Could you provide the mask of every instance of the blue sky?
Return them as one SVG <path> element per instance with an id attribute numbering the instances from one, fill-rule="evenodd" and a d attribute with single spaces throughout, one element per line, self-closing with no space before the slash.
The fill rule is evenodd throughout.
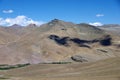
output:
<path id="1" fill-rule="evenodd" d="M 0 25 L 11 25 L 15 23 L 22 24 L 27 25 L 25 24 L 31 23 L 33 22 L 43 24 L 41 23 L 47 22 L 55 18 L 66 21 L 77 23 L 83 23 L 100 24 L 120 24 L 120 0 L 0 0 Z M 22 21 L 26 21 L 27 23 L 22 22 Z"/>

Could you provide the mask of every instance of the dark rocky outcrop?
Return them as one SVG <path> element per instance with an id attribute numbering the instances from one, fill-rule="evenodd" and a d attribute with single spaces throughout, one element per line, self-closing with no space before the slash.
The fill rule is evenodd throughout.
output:
<path id="1" fill-rule="evenodd" d="M 48 37 L 48 38 L 54 40 L 57 44 L 65 46 L 69 46 L 68 41 L 70 41 L 76 44 L 80 47 L 85 47 L 89 48 L 91 47 L 86 44 L 91 44 L 99 42 L 102 46 L 109 46 L 113 43 L 111 43 L 112 38 L 108 35 L 100 39 L 88 40 L 84 40 L 77 38 L 64 37 L 60 37 L 56 35 L 51 35 L 49 36 Z"/>
<path id="2" fill-rule="evenodd" d="M 72 60 L 76 62 L 88 62 L 85 58 L 79 55 L 75 55 L 71 57 Z"/>
<path id="3" fill-rule="evenodd" d="M 108 51 L 107 50 L 99 49 L 98 49 L 96 50 L 100 51 L 104 53 L 108 53 Z"/>
<path id="4" fill-rule="evenodd" d="M 54 40 L 57 44 L 61 45 L 68 46 L 67 40 L 68 42 L 69 37 L 64 37 L 60 38 L 59 36 L 55 35 L 50 35 L 49 38 L 50 39 Z"/>
<path id="5" fill-rule="evenodd" d="M 69 46 L 68 41 L 70 41 L 76 44 L 80 47 L 85 47 L 89 48 L 91 47 L 86 44 L 84 43 L 91 43 L 89 42 L 93 43 L 93 41 L 82 40 L 78 38 L 74 38 L 66 37 L 60 37 L 56 35 L 51 35 L 49 36 L 48 37 L 48 38 L 54 40 L 57 44 L 65 46 Z"/>
<path id="6" fill-rule="evenodd" d="M 112 38 L 108 35 L 106 36 L 101 40 L 100 39 L 100 44 L 104 46 L 109 46 L 113 43 L 111 42 Z"/>

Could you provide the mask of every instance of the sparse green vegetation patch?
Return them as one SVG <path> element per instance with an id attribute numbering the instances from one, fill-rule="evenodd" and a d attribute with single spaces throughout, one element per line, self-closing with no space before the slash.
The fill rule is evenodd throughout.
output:
<path id="1" fill-rule="evenodd" d="M 1 80 L 10 79 L 5 77 L 0 77 L 0 80 Z"/>
<path id="2" fill-rule="evenodd" d="M 73 62 L 51 62 L 49 63 L 41 63 L 44 64 L 71 64 Z"/>
<path id="3" fill-rule="evenodd" d="M 70 64 L 72 62 L 53 62 L 50 64 Z"/>
<path id="4" fill-rule="evenodd" d="M 23 64 L 11 65 L 0 65 L 0 70 L 7 70 L 17 68 L 24 67 L 30 65 L 30 63 L 25 63 L 27 64 Z"/>

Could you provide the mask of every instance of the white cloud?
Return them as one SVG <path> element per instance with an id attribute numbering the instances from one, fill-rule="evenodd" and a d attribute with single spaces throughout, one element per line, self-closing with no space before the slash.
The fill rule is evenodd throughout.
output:
<path id="1" fill-rule="evenodd" d="M 15 11 L 11 10 L 3 10 L 3 13 L 13 13 Z"/>
<path id="2" fill-rule="evenodd" d="M 96 17 L 103 17 L 105 15 L 103 14 L 96 14 Z"/>
<path id="3" fill-rule="evenodd" d="M 103 24 L 99 22 L 95 22 L 93 23 L 89 23 L 90 25 L 97 26 L 102 26 Z"/>
<path id="4" fill-rule="evenodd" d="M 5 18 L 7 19 L 0 18 L 0 25 L 9 26 L 16 24 L 20 25 L 25 26 L 29 24 L 33 24 L 40 25 L 44 23 L 45 22 L 39 21 L 35 21 L 30 18 L 27 17 L 23 15 L 19 15 L 21 16 L 18 16 L 14 18 Z"/>

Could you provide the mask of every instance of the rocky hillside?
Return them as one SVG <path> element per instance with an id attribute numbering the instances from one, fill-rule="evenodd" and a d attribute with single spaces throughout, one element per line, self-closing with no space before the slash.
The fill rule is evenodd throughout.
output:
<path id="1" fill-rule="evenodd" d="M 40 26 L 40 27 L 33 24 L 28 25 L 27 27 L 17 28 L 18 32 L 17 34 L 12 31 L 13 32 L 8 34 L 10 35 L 10 37 L 6 37 L 9 39 L 3 39 L 6 40 L 10 39 L 14 38 L 14 40 L 9 41 L 9 43 L 6 42 L 6 44 L 0 48 L 0 64 L 16 64 L 29 63 L 36 64 L 34 63 L 55 62 L 63 61 L 66 62 L 93 62 L 95 61 L 113 57 L 120 56 L 119 52 L 118 45 L 114 45 L 113 39 L 113 35 L 105 32 L 107 31 L 97 28 L 97 27 L 82 23 L 80 24 L 76 24 L 69 22 L 65 22 L 61 20 L 55 19 L 53 20 Z M 4 31 L 4 35 L 9 33 L 8 32 Z M 0 42 L 3 37 L 4 36 L 0 36 Z M 116 39 L 120 39 L 119 37 Z M 0 27 L 3 28 L 5 27 Z M 1 32 L 0 35 L 2 34 Z M 15 34 L 15 39 L 14 37 Z"/>

